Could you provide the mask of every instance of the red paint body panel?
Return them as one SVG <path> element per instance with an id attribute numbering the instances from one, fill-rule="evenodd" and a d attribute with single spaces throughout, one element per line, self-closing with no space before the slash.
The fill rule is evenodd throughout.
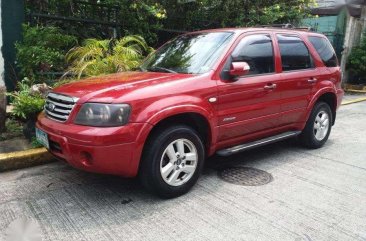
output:
<path id="1" fill-rule="evenodd" d="M 234 33 L 233 39 L 211 71 L 201 75 L 147 72 L 127 72 L 92 78 L 64 85 L 54 90 L 53 92 L 79 98 L 67 121 L 62 123 L 50 119 L 43 114 L 38 117 L 37 127 L 47 133 L 50 140 L 60 146 L 61 152 L 51 150 L 54 155 L 66 161 L 75 167 L 86 171 L 132 177 L 137 175 L 141 156 L 146 141 L 153 127 L 166 118 L 179 114 L 192 113 L 201 115 L 209 124 L 209 146 L 207 150 L 208 157 L 223 148 L 266 137 L 290 130 L 302 130 L 316 101 L 324 94 L 331 93 L 337 98 L 335 109 L 339 107 L 343 96 L 339 67 L 329 68 L 325 67 L 320 57 L 307 39 L 310 35 L 323 37 L 323 35 L 297 31 L 288 31 L 272 29 L 221 29 L 212 31 L 230 31 Z M 275 55 L 275 73 L 263 75 L 245 76 L 234 81 L 223 80 L 220 76 L 226 61 L 235 47 L 242 38 L 253 33 L 264 33 L 271 36 L 273 43 L 273 51 Z M 76 125 L 74 120 L 82 105 L 87 102 L 106 103 L 125 103 L 132 107 L 129 123 L 124 126 L 106 128 Z M 298 36 L 306 43 L 314 62 L 314 68 L 302 71 L 282 72 L 280 52 L 276 37 L 276 33 L 290 33 Z M 272 90 L 263 88 L 274 83 L 278 87 Z M 313 78 L 318 79 L 314 84 L 307 81 Z M 216 101 L 211 101 L 213 97 Z"/>

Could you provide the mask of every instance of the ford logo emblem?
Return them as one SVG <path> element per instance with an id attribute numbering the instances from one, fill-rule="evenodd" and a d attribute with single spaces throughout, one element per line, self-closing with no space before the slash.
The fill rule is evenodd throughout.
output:
<path id="1" fill-rule="evenodd" d="M 48 103 L 47 108 L 49 109 L 47 110 L 53 111 L 55 111 L 53 110 L 57 107 L 52 103 Z"/>

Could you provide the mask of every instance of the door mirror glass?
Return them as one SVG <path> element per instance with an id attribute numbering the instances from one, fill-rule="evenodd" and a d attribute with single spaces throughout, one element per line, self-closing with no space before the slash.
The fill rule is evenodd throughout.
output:
<path id="1" fill-rule="evenodd" d="M 248 63 L 246 62 L 233 62 L 231 65 L 231 67 L 229 73 L 231 77 L 237 77 L 247 75 L 250 71 L 250 67 Z"/>

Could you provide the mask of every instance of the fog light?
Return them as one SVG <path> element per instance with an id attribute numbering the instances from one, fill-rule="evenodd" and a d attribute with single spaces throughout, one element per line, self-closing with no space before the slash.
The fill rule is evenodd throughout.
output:
<path id="1" fill-rule="evenodd" d="M 91 166 L 93 163 L 92 155 L 90 153 L 86 152 L 82 152 L 80 153 L 81 159 L 81 163 L 85 166 Z"/>

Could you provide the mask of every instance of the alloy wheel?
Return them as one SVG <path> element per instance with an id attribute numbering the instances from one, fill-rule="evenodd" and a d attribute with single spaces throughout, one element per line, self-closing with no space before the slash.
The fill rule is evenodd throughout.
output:
<path id="1" fill-rule="evenodd" d="M 315 119 L 313 131 L 314 131 L 314 135 L 315 137 L 318 141 L 322 141 L 327 135 L 329 130 L 330 120 L 328 113 L 327 113 L 324 111 L 320 111 Z"/>
<path id="2" fill-rule="evenodd" d="M 197 167 L 198 159 L 198 153 L 196 148 L 192 142 L 186 139 L 179 139 L 170 143 L 164 151 L 160 163 L 160 172 L 163 179 L 166 183 L 172 186 L 180 186 L 186 183 L 191 179 L 195 172 Z"/>

